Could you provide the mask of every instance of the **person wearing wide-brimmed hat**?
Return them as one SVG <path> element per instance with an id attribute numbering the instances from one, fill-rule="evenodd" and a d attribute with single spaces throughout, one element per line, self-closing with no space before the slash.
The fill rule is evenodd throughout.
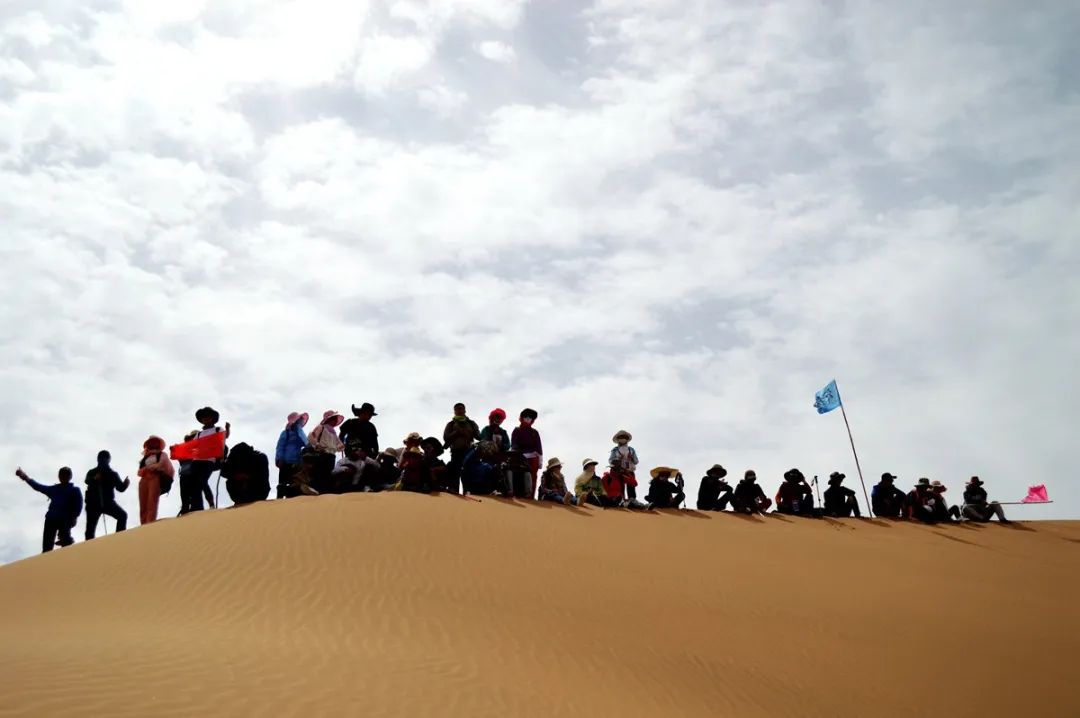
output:
<path id="1" fill-rule="evenodd" d="M 354 416 L 342 424 L 339 431 L 343 445 L 354 441 L 358 443 L 368 457 L 376 457 L 379 453 L 378 431 L 371 420 L 376 414 L 374 406 L 370 403 L 364 402 L 358 409 L 355 404 L 350 408 Z"/>
<path id="2" fill-rule="evenodd" d="M 565 479 L 562 473 L 562 462 L 556 457 L 549 459 L 541 477 L 539 495 L 539 500 L 568 504 L 576 504 L 576 497 L 567 490 Z"/>
<path id="3" fill-rule="evenodd" d="M 681 472 L 674 468 L 666 466 L 657 466 L 650 471 L 651 480 L 646 498 L 649 509 L 677 508 L 685 501 L 684 484 Z"/>
<path id="4" fill-rule="evenodd" d="M 765 494 L 762 488 L 757 482 L 756 472 L 752 470 L 746 470 L 744 477 L 736 486 L 734 490 L 733 510 L 742 513 L 750 514 L 757 513 L 764 513 L 772 506 L 772 502 Z"/>
<path id="5" fill-rule="evenodd" d="M 813 517 L 820 513 L 815 511 L 813 491 L 807 482 L 802 472 L 798 468 L 793 468 L 784 473 L 784 480 L 780 486 L 776 495 L 776 511 L 783 514 Z"/>
<path id="6" fill-rule="evenodd" d="M 511 448 L 520 451 L 524 462 L 528 469 L 530 477 L 529 485 L 524 488 L 525 494 L 516 497 L 531 499 L 535 497 L 539 471 L 543 458 L 543 449 L 540 435 L 534 426 L 538 416 L 538 411 L 527 407 L 519 413 L 519 426 L 515 427 L 511 435 Z"/>
<path id="7" fill-rule="evenodd" d="M 907 495 L 905 503 L 905 515 L 909 518 L 917 519 L 925 523 L 931 524 L 935 523 L 934 505 L 937 503 L 930 479 L 925 477 L 919 479 L 913 489 Z"/>
<path id="8" fill-rule="evenodd" d="M 210 478 L 215 471 L 219 470 L 225 455 L 215 459 L 195 459 L 190 462 L 181 473 L 181 514 L 204 510 L 207 506 L 213 509 L 215 504 L 210 486 Z M 220 413 L 208 406 L 195 411 L 195 417 L 201 426 L 189 440 L 198 440 L 222 432 L 227 441 L 231 434 L 231 424 L 227 422 L 224 428 L 219 427 Z M 188 488 L 186 500 L 184 494 L 185 483 Z M 204 506 L 204 496 L 206 501 Z"/>
<path id="9" fill-rule="evenodd" d="M 279 473 L 277 489 L 277 498 L 284 498 L 288 492 L 288 487 L 293 484 L 293 475 L 301 461 L 301 452 L 309 443 L 304 429 L 309 419 L 309 414 L 294 411 L 288 415 L 286 424 L 279 436 L 275 453 L 275 464 Z"/>
<path id="10" fill-rule="evenodd" d="M 397 465 L 399 456 L 397 448 L 386 448 L 376 458 L 380 467 L 378 472 L 372 472 L 371 482 L 366 486 L 375 492 L 391 490 L 400 478 L 400 471 Z"/>
<path id="11" fill-rule="evenodd" d="M 697 509 L 704 511 L 723 511 L 733 502 L 734 496 L 733 488 L 724 480 L 728 473 L 722 465 L 714 464 L 700 481 L 697 503 Z"/>
<path id="12" fill-rule="evenodd" d="M 309 432 L 308 439 L 310 447 L 318 452 L 318 459 L 315 464 L 312 482 L 316 490 L 322 493 L 329 489 L 330 477 L 336 462 L 337 454 L 342 453 L 344 449 L 344 445 L 338 434 L 337 429 L 344 421 L 344 416 L 335 410 L 326 410 L 323 415 L 322 420 Z"/>
<path id="13" fill-rule="evenodd" d="M 441 441 L 435 437 L 425 437 L 419 445 L 423 453 L 423 467 L 428 475 L 428 483 L 434 490 L 458 493 L 459 487 L 459 482 L 455 481 L 451 487 L 445 478 L 446 464 L 440 457 L 445 452 Z"/>
<path id="14" fill-rule="evenodd" d="M 408 448 L 402 452 L 399 462 L 401 472 L 399 481 L 395 488 L 396 490 L 409 491 L 419 493 L 431 493 L 432 487 L 429 481 L 429 476 L 424 467 L 422 450 L 418 446 Z"/>
<path id="15" fill-rule="evenodd" d="M 834 471 L 829 475 L 828 486 L 823 495 L 823 504 L 824 514 L 829 517 L 842 518 L 852 517 L 860 518 L 861 514 L 857 496 L 855 491 L 842 485 L 843 480 L 847 477 L 844 473 Z"/>
<path id="16" fill-rule="evenodd" d="M 592 504 L 600 506 L 604 506 L 605 493 L 601 478 L 596 473 L 596 469 L 599 464 L 596 460 L 587 458 L 582 461 L 582 473 L 575 479 L 574 490 L 578 505 Z"/>
<path id="17" fill-rule="evenodd" d="M 175 469 L 166 449 L 166 442 L 159 436 L 150 436 L 144 443 L 137 474 L 140 478 L 138 488 L 140 511 L 140 526 L 157 521 L 160 496 L 168 492 L 175 477 Z"/>
<path id="18" fill-rule="evenodd" d="M 903 512 L 906 501 L 906 494 L 895 485 L 896 476 L 888 472 L 881 474 L 881 481 L 873 487 L 871 493 L 872 515 L 882 518 L 900 518 Z"/>
<path id="19" fill-rule="evenodd" d="M 984 487 L 984 482 L 977 476 L 972 476 L 967 483 L 964 492 L 964 504 L 962 510 L 962 515 L 969 520 L 981 523 L 989 522 L 995 515 L 1000 523 L 1005 524 L 1011 523 L 1005 516 L 1002 508 L 998 502 L 989 502 L 987 492 Z"/>
<path id="20" fill-rule="evenodd" d="M 935 520 L 946 523 L 960 520 L 960 509 L 957 505 L 949 506 L 948 501 L 945 495 L 947 488 L 940 480 L 932 480 L 930 490 L 934 498 L 934 502 L 932 508 L 934 514 Z"/>

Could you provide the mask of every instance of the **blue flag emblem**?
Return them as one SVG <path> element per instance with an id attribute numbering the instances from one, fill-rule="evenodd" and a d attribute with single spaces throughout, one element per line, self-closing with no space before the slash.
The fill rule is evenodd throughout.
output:
<path id="1" fill-rule="evenodd" d="M 837 386 L 834 379 L 828 385 L 816 393 L 814 405 L 819 414 L 827 413 L 840 407 L 841 403 Z"/>

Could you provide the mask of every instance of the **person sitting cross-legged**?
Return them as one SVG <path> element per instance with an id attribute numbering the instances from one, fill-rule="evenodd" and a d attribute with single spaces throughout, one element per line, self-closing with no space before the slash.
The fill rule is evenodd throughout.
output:
<path id="1" fill-rule="evenodd" d="M 655 509 L 678 508 L 685 498 L 683 477 L 677 469 L 665 466 L 654 467 L 650 474 L 652 478 L 646 498 L 650 510 Z"/>
<path id="2" fill-rule="evenodd" d="M 363 440 L 356 438 L 351 438 L 345 445 L 343 457 L 339 459 L 331 474 L 331 483 L 338 493 L 370 491 L 369 485 L 373 479 L 374 475 L 380 472 L 382 467 L 378 461 L 368 456 L 365 450 Z"/>
<path id="3" fill-rule="evenodd" d="M 842 482 L 846 478 L 845 474 L 838 472 L 832 472 L 828 481 L 829 488 L 825 490 L 823 497 L 824 509 L 824 515 L 839 518 L 855 517 L 860 518 L 861 514 L 856 492 L 849 488 L 842 486 Z"/>
<path id="4" fill-rule="evenodd" d="M 779 489 L 776 496 L 776 512 L 783 514 L 811 517 L 815 516 L 813 493 L 804 476 L 800 470 L 794 468 L 784 473 L 784 480 Z"/>
<path id="5" fill-rule="evenodd" d="M 724 511 L 729 504 L 733 504 L 734 498 L 734 492 L 732 488 L 725 480 L 728 472 L 723 466 L 716 464 L 709 469 L 701 480 L 697 502 L 697 509 L 704 511 Z"/>
<path id="6" fill-rule="evenodd" d="M 1001 524 L 1012 523 L 1005 516 L 1001 506 L 997 501 L 988 502 L 988 494 L 983 485 L 983 481 L 978 476 L 974 476 L 968 481 L 963 495 L 964 503 L 962 510 L 963 517 L 975 522 L 986 523 L 996 516 Z"/>
<path id="7" fill-rule="evenodd" d="M 764 514 L 772 505 L 772 501 L 765 495 L 763 490 L 757 482 L 756 472 L 752 470 L 747 470 L 744 475 L 744 479 L 737 484 L 734 490 L 733 508 L 736 512 L 748 514 L 759 513 Z"/>

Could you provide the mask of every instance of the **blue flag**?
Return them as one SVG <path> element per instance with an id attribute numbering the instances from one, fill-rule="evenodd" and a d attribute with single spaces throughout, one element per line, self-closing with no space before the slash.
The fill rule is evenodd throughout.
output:
<path id="1" fill-rule="evenodd" d="M 835 379 L 826 386 L 816 393 L 814 405 L 819 414 L 827 413 L 840 407 L 841 403 L 838 390 Z"/>

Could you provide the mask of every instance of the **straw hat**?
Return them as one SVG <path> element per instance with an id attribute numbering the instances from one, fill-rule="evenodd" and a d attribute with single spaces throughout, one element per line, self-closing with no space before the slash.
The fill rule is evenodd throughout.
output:
<path id="1" fill-rule="evenodd" d="M 618 439 L 625 437 L 627 441 L 632 441 L 632 436 L 630 432 L 623 430 L 619 430 L 613 437 L 612 442 L 618 443 Z"/>
<path id="2" fill-rule="evenodd" d="M 562 468 L 562 463 L 558 458 L 552 457 L 547 462 L 546 467 L 547 469 L 558 468 Z"/>
<path id="3" fill-rule="evenodd" d="M 413 431 L 415 432 L 411 432 L 404 438 L 403 443 L 408 444 L 410 441 L 421 442 L 423 441 L 423 437 L 420 433 Z"/>
<path id="4" fill-rule="evenodd" d="M 582 468 L 585 469 L 591 465 L 595 466 L 600 465 L 598 461 L 589 458 L 585 458 L 582 463 Z"/>
<path id="5" fill-rule="evenodd" d="M 658 478 L 660 474 L 666 473 L 672 475 L 678 473 L 678 470 L 674 468 L 666 466 L 658 466 L 651 470 L 650 475 L 654 479 Z"/>
<path id="6" fill-rule="evenodd" d="M 931 486 L 933 489 L 937 489 L 943 492 L 947 489 L 939 480 L 934 480 L 931 482 Z"/>

